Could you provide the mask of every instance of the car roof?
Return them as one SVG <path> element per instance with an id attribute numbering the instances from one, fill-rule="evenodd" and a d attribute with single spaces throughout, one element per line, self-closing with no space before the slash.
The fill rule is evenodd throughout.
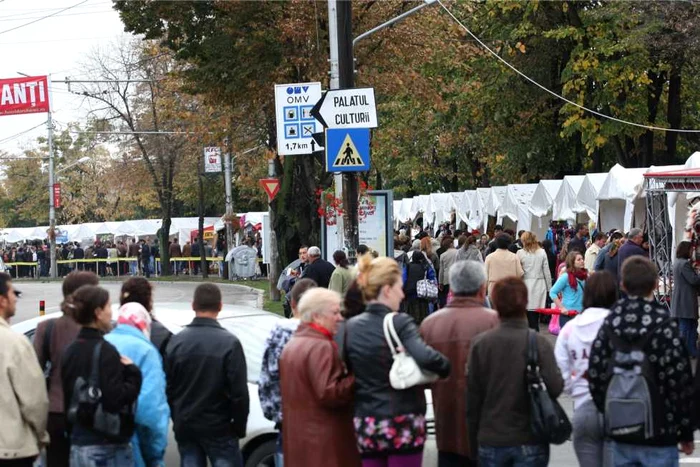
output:
<path id="1" fill-rule="evenodd" d="M 188 324 L 194 319 L 195 315 L 190 303 L 176 302 L 159 302 L 154 304 L 154 314 L 157 320 L 164 324 L 167 328 L 173 332 L 179 331 L 179 329 Z M 246 318 L 254 316 L 260 316 L 277 318 L 282 319 L 278 315 L 253 307 L 245 305 L 238 305 L 224 304 L 218 318 L 219 320 L 226 319 L 235 319 Z M 56 312 L 42 316 L 38 316 L 12 325 L 12 329 L 20 333 L 24 334 L 36 328 L 39 323 L 46 320 L 62 317 L 62 312 Z M 116 322 L 118 316 L 119 305 L 113 304 L 112 309 L 113 318 Z"/>

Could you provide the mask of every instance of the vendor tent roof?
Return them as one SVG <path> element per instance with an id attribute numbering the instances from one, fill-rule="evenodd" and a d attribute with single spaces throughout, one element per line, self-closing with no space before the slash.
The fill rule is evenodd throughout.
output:
<path id="1" fill-rule="evenodd" d="M 623 200 L 631 202 L 635 199 L 642 185 L 645 173 L 648 168 L 625 168 L 616 163 L 609 172 L 597 196 L 597 200 Z"/>
<path id="2" fill-rule="evenodd" d="M 537 217 L 543 217 L 551 212 L 554 198 L 559 190 L 563 182 L 562 180 L 540 180 L 530 202 L 529 209 L 532 214 Z"/>
<path id="3" fill-rule="evenodd" d="M 503 201 L 498 211 L 498 218 L 507 217 L 517 223 L 522 218 L 524 221 L 526 217 L 529 221 L 529 212 L 528 207 L 538 184 L 512 184 L 507 186 Z"/>
<path id="4" fill-rule="evenodd" d="M 598 201 L 597 196 L 607 177 L 608 173 L 592 173 L 590 174 L 586 174 L 583 182 L 577 196 L 577 201 L 580 207 L 584 209 L 590 218 L 595 220 L 597 218 L 598 210 Z"/>
<path id="5" fill-rule="evenodd" d="M 552 218 L 556 220 L 576 220 L 576 214 L 584 210 L 577 202 L 577 196 L 585 177 L 584 175 L 569 175 L 564 177 L 563 182 L 553 201 Z"/>
<path id="6" fill-rule="evenodd" d="M 484 206 L 484 212 L 490 216 L 497 216 L 498 209 L 499 209 L 503 201 L 505 196 L 506 186 L 498 186 L 490 188 L 489 194 Z"/>
<path id="7" fill-rule="evenodd" d="M 455 205 L 451 194 L 447 193 L 436 193 L 428 195 L 428 202 L 424 214 L 424 225 L 426 221 L 437 226 L 437 225 L 451 220 L 451 215 L 455 208 Z"/>
<path id="8" fill-rule="evenodd" d="M 484 218 L 484 207 L 487 199 L 488 199 L 491 188 L 477 188 L 471 200 L 467 224 L 470 229 L 481 229 Z"/>

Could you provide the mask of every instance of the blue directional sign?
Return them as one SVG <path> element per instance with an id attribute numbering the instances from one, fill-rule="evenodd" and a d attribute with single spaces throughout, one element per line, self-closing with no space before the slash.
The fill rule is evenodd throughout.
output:
<path id="1" fill-rule="evenodd" d="M 356 129 L 335 129 L 327 128 L 326 133 L 326 170 L 329 172 L 346 172 L 369 171 L 370 149 L 370 128 Z"/>

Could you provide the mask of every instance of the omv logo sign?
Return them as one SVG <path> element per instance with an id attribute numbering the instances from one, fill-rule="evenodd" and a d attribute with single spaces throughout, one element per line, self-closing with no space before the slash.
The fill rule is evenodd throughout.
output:
<path id="1" fill-rule="evenodd" d="M 308 92 L 309 86 L 288 86 L 286 90 L 287 94 L 292 95 L 296 94 L 300 94 Z"/>

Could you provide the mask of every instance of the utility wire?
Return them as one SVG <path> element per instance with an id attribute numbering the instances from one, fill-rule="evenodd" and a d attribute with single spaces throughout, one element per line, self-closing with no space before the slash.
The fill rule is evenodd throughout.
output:
<path id="1" fill-rule="evenodd" d="M 4 143 L 8 141 L 10 141 L 32 131 L 33 130 L 45 125 L 47 123 L 45 122 L 40 123 L 40 124 L 28 129 L 11 136 L 1 139 L 0 138 L 0 143 Z"/>
<path id="2" fill-rule="evenodd" d="M 699 129 L 681 129 L 667 128 L 641 124 L 625 120 L 608 115 L 586 107 L 568 99 L 544 86 L 517 69 L 490 48 L 464 25 L 442 2 L 442 0 L 436 0 L 449 16 L 460 26 L 478 43 L 492 55 L 509 68 L 526 80 L 553 96 L 561 100 L 582 110 L 597 116 L 620 123 L 649 130 L 658 131 L 682 133 L 700 133 Z"/>
<path id="3" fill-rule="evenodd" d="M 2 34 L 16 30 L 26 26 L 30 25 L 57 15 L 63 12 L 71 9 L 83 4 L 89 0 L 84 0 L 80 2 L 71 6 L 65 8 L 56 12 L 42 17 L 34 20 L 12 28 L 6 30 L 0 31 L 0 34 Z"/>

